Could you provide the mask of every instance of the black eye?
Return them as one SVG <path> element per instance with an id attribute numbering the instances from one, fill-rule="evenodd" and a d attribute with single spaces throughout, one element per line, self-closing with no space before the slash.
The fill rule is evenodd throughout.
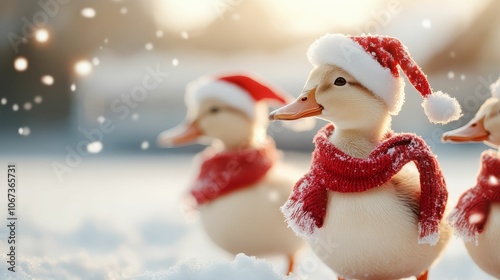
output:
<path id="1" fill-rule="evenodd" d="M 212 107 L 209 109 L 209 113 L 211 114 L 215 114 L 219 112 L 220 110 L 220 108 L 218 107 Z"/>
<path id="2" fill-rule="evenodd" d="M 338 77 L 334 82 L 335 85 L 338 86 L 343 86 L 347 83 L 345 79 L 346 78 L 340 77 Z"/>

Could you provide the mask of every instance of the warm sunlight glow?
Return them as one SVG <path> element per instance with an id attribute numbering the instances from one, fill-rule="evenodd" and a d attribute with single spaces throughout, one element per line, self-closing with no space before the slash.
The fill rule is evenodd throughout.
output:
<path id="1" fill-rule="evenodd" d="M 376 17 L 381 17 L 383 20 L 384 2 L 378 1 L 353 0 L 349 1 L 337 0 L 312 0 L 308 1 L 298 0 L 276 0 L 274 1 L 266 1 L 266 4 L 276 23 L 283 26 L 284 30 L 288 30 L 289 32 L 301 35 L 307 35 L 327 32 L 333 29 L 338 30 L 344 28 L 351 28 L 354 26 L 358 26 L 365 22 L 372 17 L 376 20 Z M 377 11 L 380 15 L 377 14 L 373 11 Z"/>
<path id="2" fill-rule="evenodd" d="M 152 9 L 156 21 L 164 28 L 173 31 L 180 31 L 191 30 L 204 27 L 205 26 L 222 15 L 220 8 L 215 1 L 183 0 L 156 0 L 153 2 Z M 148 2 L 148 6 L 151 7 L 150 2 Z"/>

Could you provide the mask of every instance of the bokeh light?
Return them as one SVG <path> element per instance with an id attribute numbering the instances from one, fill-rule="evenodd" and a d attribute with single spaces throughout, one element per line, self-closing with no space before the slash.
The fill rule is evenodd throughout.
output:
<path id="1" fill-rule="evenodd" d="M 45 29 L 38 29 L 35 33 L 35 38 L 38 42 L 43 43 L 47 42 L 49 38 L 49 32 Z"/>
<path id="2" fill-rule="evenodd" d="M 89 143 L 87 146 L 87 151 L 92 154 L 96 154 L 102 151 L 103 147 L 103 146 L 102 142 L 98 141 L 96 141 Z"/>
<path id="3" fill-rule="evenodd" d="M 74 69 L 77 74 L 81 76 L 85 76 L 91 73 L 92 71 L 92 65 L 89 61 L 85 60 L 82 60 L 75 63 Z"/>
<path id="4" fill-rule="evenodd" d="M 92 8 L 88 7 L 81 10 L 81 15 L 86 18 L 94 18 L 96 15 L 96 11 Z"/>
<path id="5" fill-rule="evenodd" d="M 18 130 L 19 135 L 24 136 L 28 136 L 30 135 L 31 131 L 29 127 L 20 127 Z"/>
<path id="6" fill-rule="evenodd" d="M 52 76 L 48 75 L 45 75 L 41 77 L 41 82 L 45 85 L 50 86 L 54 84 L 54 78 Z"/>
<path id="7" fill-rule="evenodd" d="M 14 67 L 17 71 L 21 72 L 26 70 L 28 67 L 28 60 L 24 57 L 19 57 L 15 59 L 14 63 Z"/>

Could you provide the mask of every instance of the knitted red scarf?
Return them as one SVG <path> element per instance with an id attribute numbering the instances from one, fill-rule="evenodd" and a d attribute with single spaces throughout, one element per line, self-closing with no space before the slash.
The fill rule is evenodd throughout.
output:
<path id="1" fill-rule="evenodd" d="M 214 154 L 211 148 L 206 149 L 201 155 L 202 164 L 197 178 L 192 187 L 191 193 L 199 205 L 209 202 L 233 191 L 247 187 L 263 178 L 276 161 L 278 157 L 278 153 L 272 140 L 268 139 L 265 146 L 261 148 L 242 149 L 235 151 L 223 152 Z"/>
<path id="2" fill-rule="evenodd" d="M 419 224 L 419 243 L 436 244 L 439 237 L 438 232 L 438 226 L 444 212 L 448 194 L 446 189 L 446 185 L 437 161 L 427 144 L 420 138 L 413 134 L 396 134 L 389 137 L 379 144 L 366 159 L 352 157 L 338 149 L 328 140 L 334 129 L 333 125 L 329 124 L 320 130 L 314 138 L 315 148 L 313 155 L 310 171 L 297 182 L 289 199 L 282 209 L 289 224 L 298 234 L 306 238 L 314 238 L 314 233 L 317 228 L 321 228 L 326 214 L 327 200 L 327 190 L 344 193 L 362 192 L 380 186 L 389 180 L 402 169 L 404 165 L 411 161 L 415 162 L 420 174 L 421 192 Z"/>
<path id="3" fill-rule="evenodd" d="M 500 179 L 500 159 L 494 150 L 489 150 L 482 153 L 482 166 L 477 178 L 477 185 L 464 193 L 461 197 L 456 207 L 450 215 L 449 219 L 459 235 L 466 241 L 473 241 L 477 242 L 477 235 L 482 232 L 487 221 L 491 203 L 500 203 L 500 185 L 498 180 Z M 479 214 L 476 221 L 471 222 L 470 217 L 474 214 Z"/>

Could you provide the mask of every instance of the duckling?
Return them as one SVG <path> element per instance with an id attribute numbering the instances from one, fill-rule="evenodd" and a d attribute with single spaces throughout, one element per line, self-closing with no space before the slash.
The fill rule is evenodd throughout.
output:
<path id="1" fill-rule="evenodd" d="M 469 254 L 477 265 L 488 274 L 500 279 L 500 185 L 498 180 L 500 176 L 500 151 L 488 150 L 481 154 L 481 168 L 477 180 L 477 185 L 464 193 L 449 218 L 456 231 L 464 241 Z M 490 146 L 500 148 L 500 78 L 492 87 L 493 96 L 485 101 L 473 119 L 465 126 L 443 134 L 443 140 L 455 143 L 470 142 L 483 142 Z"/>
<path id="2" fill-rule="evenodd" d="M 271 113 L 270 120 L 292 120 L 314 116 L 330 122 L 314 138 L 315 147 L 310 171 L 297 182 L 291 195 L 282 210 L 290 226 L 299 235 L 308 240 L 316 255 L 342 279 L 397 279 L 414 276 L 421 280 L 427 279 L 428 269 L 440 255 L 452 235 L 446 222 L 442 219 L 447 199 L 446 186 L 436 158 L 422 139 L 413 134 L 393 133 L 390 127 L 391 117 L 399 112 L 402 104 L 404 83 L 399 75 L 398 64 L 425 99 L 423 104 L 425 112 L 432 122 L 445 123 L 460 117 L 460 107 L 455 99 L 441 92 L 432 93 L 424 74 L 411 58 L 400 41 L 395 38 L 382 36 L 348 36 L 341 34 L 327 34 L 312 44 L 308 51 L 309 60 L 315 67 L 311 72 L 302 93 L 294 102 Z"/>
<path id="3" fill-rule="evenodd" d="M 187 88 L 186 102 L 188 111 L 185 123 L 175 128 L 162 132 L 157 139 L 157 144 L 163 148 L 188 144 L 201 139 L 209 140 L 210 145 L 198 156 L 201 164 L 199 173 L 191 189 L 191 196 L 196 200 L 202 224 L 206 233 L 215 244 L 233 254 L 244 253 L 248 255 L 259 256 L 278 254 L 288 257 L 289 263 L 288 272 L 292 272 L 295 254 L 306 243 L 288 229 L 279 208 L 286 200 L 295 182 L 292 176 L 286 176 L 286 168 L 279 164 L 279 152 L 276 148 L 274 142 L 266 133 L 267 123 L 267 104 L 260 101 L 273 101 L 280 104 L 285 104 L 285 96 L 261 82 L 247 75 L 230 75 L 216 78 L 203 77 L 189 84 Z"/>

